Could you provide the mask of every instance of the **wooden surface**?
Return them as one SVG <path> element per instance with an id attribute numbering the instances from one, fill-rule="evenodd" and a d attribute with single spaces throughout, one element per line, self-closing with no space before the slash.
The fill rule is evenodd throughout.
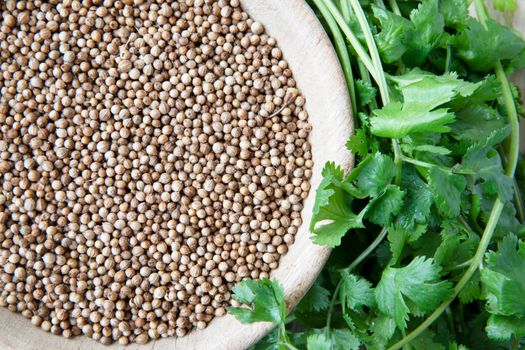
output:
<path id="1" fill-rule="evenodd" d="M 308 228 L 315 196 L 315 191 L 321 179 L 320 174 L 325 162 L 331 160 L 350 167 L 351 163 L 349 152 L 345 150 L 345 143 L 352 130 L 352 122 L 347 90 L 339 63 L 329 40 L 312 11 L 303 0 L 241 0 L 244 7 L 251 16 L 265 25 L 267 32 L 275 37 L 292 69 L 299 87 L 307 101 L 306 105 L 313 127 L 310 139 L 312 146 L 314 165 L 311 191 L 302 214 L 304 223 L 288 253 L 281 260 L 280 265 L 273 275 L 284 285 L 288 306 L 293 307 L 309 288 L 322 268 L 329 254 L 329 249 L 311 244 Z M 73 339 L 68 339 L 48 333 L 31 325 L 30 321 L 19 315 L 0 307 L 0 350 L 92 350 L 113 349 L 142 350 L 242 350 L 253 344 L 272 328 L 271 324 L 242 325 L 229 315 L 214 319 L 206 329 L 195 331 L 183 338 L 166 338 L 140 346 L 135 344 L 124 347 L 116 345 L 104 346 L 90 338 L 80 336 Z"/>

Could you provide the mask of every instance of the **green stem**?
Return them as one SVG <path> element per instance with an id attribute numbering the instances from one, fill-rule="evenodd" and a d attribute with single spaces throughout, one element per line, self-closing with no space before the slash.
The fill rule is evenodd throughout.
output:
<path id="1" fill-rule="evenodd" d="M 339 7 L 341 10 L 342 14 L 345 19 L 347 23 L 349 23 L 348 18 L 350 17 L 351 13 L 350 7 L 348 1 L 346 0 L 339 0 Z"/>
<path id="2" fill-rule="evenodd" d="M 519 348 L 520 340 L 521 339 L 515 336 L 513 336 L 512 343 L 512 350 L 518 350 Z"/>
<path id="3" fill-rule="evenodd" d="M 438 168 L 444 171 L 453 173 L 458 174 L 467 175 L 471 175 L 475 174 L 474 172 L 470 171 L 464 171 L 458 170 L 451 168 L 440 166 L 408 157 L 403 155 L 402 157 L 401 155 L 401 160 L 408 163 L 418 166 L 426 168 Z"/>
<path id="4" fill-rule="evenodd" d="M 398 5 L 396 0 L 389 0 L 389 4 L 392 10 L 396 15 L 401 16 L 401 12 Z"/>
<path id="5" fill-rule="evenodd" d="M 342 15 L 335 5 L 333 4 L 331 0 L 312 0 L 315 4 L 320 10 L 323 9 L 330 12 L 337 23 L 356 52 L 359 58 L 365 65 L 372 75 L 374 79 L 378 82 L 377 73 L 370 57 L 366 52 L 364 48 L 356 37 L 348 24 L 347 24 Z"/>
<path id="6" fill-rule="evenodd" d="M 330 331 L 331 322 L 334 306 L 335 308 L 335 303 L 336 303 L 340 288 L 341 288 L 343 280 L 344 279 L 340 278 L 331 298 L 327 316 L 325 331 L 325 335 L 326 333 L 327 337 Z"/>
<path id="7" fill-rule="evenodd" d="M 350 273 L 352 271 L 371 254 L 384 239 L 387 236 L 388 232 L 387 228 L 384 227 L 376 238 L 347 268 L 340 270 L 342 271 Z"/>
<path id="8" fill-rule="evenodd" d="M 371 59 L 377 73 L 377 77 L 376 81 L 378 85 L 380 91 L 383 104 L 384 106 L 390 102 L 390 98 L 387 84 L 386 79 L 382 65 L 381 59 L 371 31 L 367 20 L 363 10 L 358 0 L 348 0 L 352 7 L 357 18 L 359 24 L 363 32 L 365 40 L 367 44 L 368 49 L 371 55 Z"/>
<path id="9" fill-rule="evenodd" d="M 517 210 L 518 218 L 519 219 L 521 224 L 525 224 L 525 214 L 524 205 L 521 196 L 518 183 L 517 182 L 515 178 L 513 182 L 514 186 L 514 198 Z"/>
<path id="10" fill-rule="evenodd" d="M 451 268 L 447 269 L 448 271 L 452 271 L 467 268 L 472 263 L 472 259 L 470 259 L 460 264 L 456 265 Z"/>
<path id="11" fill-rule="evenodd" d="M 511 127 L 512 133 L 511 131 L 509 146 L 509 154 L 506 172 L 506 175 L 513 178 L 517 167 L 519 155 L 520 141 L 519 123 L 518 114 L 515 103 L 510 84 L 502 66 L 500 61 L 496 63 L 496 75 L 501 84 L 505 102 L 505 106 L 508 117 L 508 121 Z"/>
<path id="12" fill-rule="evenodd" d="M 346 268 L 340 270 L 340 272 L 345 272 L 349 273 L 352 271 L 371 254 L 384 239 L 387 235 L 388 232 L 386 228 L 383 228 L 379 235 L 376 238 L 351 264 Z M 341 278 L 335 288 L 330 304 L 326 324 L 327 333 L 330 327 L 333 309 L 337 300 L 337 297 L 342 284 L 342 280 Z"/>
<path id="13" fill-rule="evenodd" d="M 335 48 L 340 60 L 350 94 L 350 97 L 352 109 L 354 116 L 357 112 L 357 106 L 355 89 L 354 80 L 351 62 L 345 40 L 334 18 L 326 7 L 319 7 L 319 10 L 326 22 L 333 37 Z M 348 10 L 344 0 L 342 0 L 341 5 L 343 9 L 343 13 Z"/>
<path id="14" fill-rule="evenodd" d="M 446 54 L 445 71 L 447 74 L 450 70 L 452 61 L 452 53 L 451 46 L 449 45 L 447 45 Z"/>
<path id="15" fill-rule="evenodd" d="M 369 25 L 363 10 L 358 0 L 349 0 L 363 32 L 367 46 L 371 55 L 372 62 L 375 67 L 377 75 L 376 79 L 375 79 L 379 89 L 383 105 L 386 105 L 390 103 L 390 95 L 384 71 L 379 53 Z M 395 181 L 398 186 L 401 182 L 402 164 L 402 152 L 399 143 L 396 139 L 391 139 L 392 147 L 394 154 L 394 163 L 398 170 Z"/>
<path id="16" fill-rule="evenodd" d="M 486 26 L 486 21 L 488 20 L 488 16 L 484 5 L 483 0 L 474 0 L 474 4 L 478 20 L 484 26 Z"/>

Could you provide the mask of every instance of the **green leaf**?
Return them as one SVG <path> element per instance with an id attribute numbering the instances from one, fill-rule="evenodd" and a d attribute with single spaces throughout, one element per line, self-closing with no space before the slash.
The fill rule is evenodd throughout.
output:
<path id="1" fill-rule="evenodd" d="M 513 180 L 505 174 L 502 162 L 499 153 L 492 147 L 500 143 L 505 139 L 509 132 L 509 127 L 494 130 L 490 136 L 485 139 L 482 143 L 472 145 L 467 151 L 463 159 L 460 169 L 470 171 L 474 173 L 476 178 L 484 180 L 483 185 L 485 192 L 499 196 L 503 202 L 510 201 L 513 196 Z"/>
<path id="2" fill-rule="evenodd" d="M 358 99 L 359 102 L 361 107 L 363 107 L 369 104 L 376 99 L 377 93 L 377 89 L 368 82 L 359 79 L 355 81 L 355 85 Z"/>
<path id="3" fill-rule="evenodd" d="M 391 260 L 391 264 L 396 264 L 401 256 L 404 247 L 408 237 L 408 232 L 402 227 L 398 225 L 393 225 L 388 228 L 387 238 L 390 244 L 390 249 L 392 256 Z"/>
<path id="4" fill-rule="evenodd" d="M 439 109 L 434 109 L 451 101 L 458 96 L 465 97 L 472 95 L 481 84 L 475 84 L 464 81 L 458 78 L 456 73 L 447 73 L 441 76 L 437 76 L 420 70 L 415 69 L 404 75 L 393 77 L 403 95 L 404 103 L 393 102 L 374 112 L 370 121 L 372 133 L 376 136 L 394 138 L 401 138 L 414 133 L 430 132 L 435 133 L 444 133 L 450 131 L 449 124 L 455 120 L 454 114 L 443 108 Z"/>
<path id="5" fill-rule="evenodd" d="M 420 334 L 417 338 L 413 340 L 410 344 L 414 349 L 421 349 L 421 350 L 425 349 L 438 350 L 446 350 L 446 347 L 442 344 L 438 343 L 435 339 L 435 334 L 427 328 L 425 331 Z"/>
<path id="6" fill-rule="evenodd" d="M 362 167 L 358 176 L 357 177 L 357 186 L 361 191 L 371 197 L 378 197 L 386 188 L 391 182 L 397 174 L 397 169 L 391 157 L 385 155 L 377 152 L 368 163 Z"/>
<path id="7" fill-rule="evenodd" d="M 318 213 L 313 219 L 315 223 L 312 232 L 311 238 L 314 243 L 331 247 L 337 246 L 341 243 L 341 239 L 351 228 L 360 228 L 364 227 L 362 220 L 367 210 L 363 210 L 357 216 L 348 205 L 345 200 L 346 192 L 339 188 L 335 188 L 334 193 L 331 197 L 327 205 L 321 208 Z"/>
<path id="8" fill-rule="evenodd" d="M 428 173 L 428 182 L 433 194 L 436 205 L 439 211 L 444 215 L 451 218 L 459 216 L 461 209 L 461 196 L 467 185 L 467 181 L 465 177 L 461 175 L 452 174 L 451 172 L 447 172 L 437 167 L 432 167 Z"/>
<path id="9" fill-rule="evenodd" d="M 248 308 L 244 307 L 229 307 L 228 312 L 236 317 L 242 323 L 250 323 L 262 321 L 277 324 L 284 322 L 286 315 L 286 307 L 284 299 L 284 290 L 277 280 L 272 280 L 265 278 L 259 280 L 245 280 L 238 283 L 232 288 L 233 293 L 233 299 L 241 303 L 248 305 Z"/>
<path id="10" fill-rule="evenodd" d="M 487 297 L 488 310 L 493 314 L 504 316 L 510 316 L 525 317 L 525 253 L 525 242 L 519 241 L 515 235 L 508 235 L 499 243 L 497 252 L 491 252 L 487 254 L 486 259 L 487 267 L 481 270 L 481 280 L 486 291 Z"/>
<path id="11" fill-rule="evenodd" d="M 420 256 L 415 258 L 410 264 L 404 267 L 400 268 L 387 267 L 383 272 L 381 279 L 375 291 L 376 301 L 380 311 L 394 319 L 398 327 L 406 330 L 409 313 L 414 313 L 420 315 L 433 310 L 441 302 L 446 298 L 451 295 L 452 289 L 452 284 L 448 281 L 440 281 L 440 267 L 434 264 L 433 259 L 426 259 Z"/>
<path id="12" fill-rule="evenodd" d="M 525 336 L 525 318 L 519 318 L 511 316 L 505 316 L 491 315 L 488 320 L 486 330 L 488 337 L 494 340 L 501 341 L 506 340 L 510 340 L 514 336 L 519 338 Z"/>
<path id="13" fill-rule="evenodd" d="M 440 109 L 433 111 L 429 111 L 426 109 L 418 109 L 410 107 L 404 107 L 400 102 L 393 102 L 380 109 L 373 112 L 374 116 L 370 119 L 371 125 L 371 132 L 376 136 L 390 138 L 402 138 L 412 133 L 429 132 L 436 132 L 445 133 L 451 131 L 447 125 L 453 122 L 455 118 L 453 113 L 449 113 L 447 109 Z"/>
<path id="14" fill-rule="evenodd" d="M 494 68 L 496 62 L 516 58 L 525 48 L 525 43 L 522 38 L 510 29 L 502 25 L 491 19 L 486 20 L 486 28 L 479 22 L 471 18 L 467 21 L 468 29 L 462 33 L 458 42 L 459 55 L 469 66 L 473 70 L 481 72 L 488 72 Z"/>
<path id="15" fill-rule="evenodd" d="M 456 114 L 457 118 L 456 122 L 452 126 L 452 135 L 459 140 L 463 140 L 468 144 L 482 142 L 488 138 L 496 130 L 503 128 L 505 125 L 505 121 L 499 116 L 497 111 L 493 108 L 484 103 L 476 103 L 468 105 Z"/>
<path id="16" fill-rule="evenodd" d="M 366 131 L 362 129 L 357 129 L 355 134 L 350 137 L 346 144 L 347 149 L 361 157 L 365 157 L 368 153 L 368 144 L 367 135 Z"/>
<path id="17" fill-rule="evenodd" d="M 412 107 L 432 110 L 435 108 L 451 101 L 457 97 L 470 97 L 483 83 L 471 83 L 458 78 L 457 73 L 453 72 L 446 73 L 440 76 L 417 69 L 413 69 L 406 74 L 390 78 L 396 82 L 403 95 L 404 103 L 408 104 Z"/>
<path id="18" fill-rule="evenodd" d="M 430 213 L 430 209 L 434 201 L 432 192 L 429 187 L 421 178 L 413 166 L 404 166 L 403 171 L 401 188 L 405 191 L 406 194 L 403 208 L 399 214 L 396 223 L 407 230 L 413 230 L 415 225 L 420 224 L 426 224 Z"/>
<path id="19" fill-rule="evenodd" d="M 318 278 L 297 306 L 297 310 L 304 312 L 318 312 L 329 307 L 330 301 L 330 291 L 329 291 L 321 285 L 320 278 Z"/>
<path id="20" fill-rule="evenodd" d="M 340 294 L 341 302 L 346 307 L 355 310 L 364 306 L 371 306 L 374 302 L 374 295 L 371 283 L 364 279 L 348 273 L 347 271 L 341 273 L 341 278 L 343 282 L 341 286 Z"/>
<path id="21" fill-rule="evenodd" d="M 464 29 L 469 18 L 467 2 L 463 0 L 441 0 L 439 3 L 439 12 L 443 15 L 445 22 L 445 26 L 457 29 Z"/>
<path id="22" fill-rule="evenodd" d="M 350 207 L 351 202 L 351 198 L 347 198 L 348 194 L 341 188 L 341 183 L 343 179 L 343 171 L 333 163 L 327 163 L 322 173 L 323 178 L 316 194 L 316 200 L 314 205 L 312 221 L 310 227 L 312 234 L 312 239 L 316 244 L 334 247 L 340 244 L 342 238 L 350 228 L 363 228 L 362 220 L 366 212 L 363 211 L 357 215 L 353 213 Z"/>
<path id="23" fill-rule="evenodd" d="M 388 185 L 387 187 L 381 195 L 370 202 L 367 212 L 365 216 L 371 222 L 382 226 L 386 226 L 392 222 L 392 218 L 399 213 L 403 205 L 403 199 L 405 194 L 397 185 Z"/>
<path id="24" fill-rule="evenodd" d="M 343 179 L 343 169 L 331 162 L 327 162 L 322 170 L 322 174 L 323 178 L 316 192 L 316 198 L 313 210 L 313 215 L 314 217 L 319 214 L 321 208 L 328 205 L 331 197 L 336 193 L 333 187 L 334 182 L 341 182 Z M 313 231 L 313 221 L 309 229 Z"/>
<path id="25" fill-rule="evenodd" d="M 415 27 L 410 21 L 389 11 L 379 7 L 372 5 L 373 15 L 379 20 L 381 27 L 381 31 L 374 37 L 380 54 L 383 61 L 387 63 L 392 63 L 398 61 L 406 51 L 407 47 L 405 44 L 408 40 L 407 36 L 412 34 Z"/>
<path id="26" fill-rule="evenodd" d="M 467 283 L 460 292 L 458 297 L 462 304 L 470 303 L 476 300 L 480 299 L 481 295 L 480 277 L 478 272 L 476 272 Z"/>
<path id="27" fill-rule="evenodd" d="M 387 348 L 387 344 L 390 339 L 394 336 L 396 329 L 396 325 L 393 319 L 382 314 L 379 314 L 378 316 L 372 319 L 369 326 L 369 330 L 373 335 L 363 337 L 363 340 L 368 350 L 378 350 Z"/>
<path id="28" fill-rule="evenodd" d="M 330 340 L 325 334 L 321 333 L 322 334 L 313 334 L 307 337 L 307 350 L 332 350 L 332 344 Z"/>
<path id="29" fill-rule="evenodd" d="M 412 66 L 418 66 L 425 60 L 430 52 L 436 45 L 440 37 L 444 32 L 444 27 L 445 23 L 443 15 L 439 11 L 438 0 L 426 0 L 419 5 L 418 9 L 411 11 L 410 18 L 415 27 L 408 41 L 410 44 L 408 49 L 403 58 L 404 62 Z"/>
<path id="30" fill-rule="evenodd" d="M 331 332 L 332 334 L 332 342 L 334 350 L 360 350 L 360 341 L 352 332 L 347 329 L 336 329 Z"/>

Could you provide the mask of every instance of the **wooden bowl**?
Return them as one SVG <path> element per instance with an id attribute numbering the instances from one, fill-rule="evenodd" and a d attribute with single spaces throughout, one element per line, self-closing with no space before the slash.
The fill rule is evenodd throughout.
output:
<path id="1" fill-rule="evenodd" d="M 279 268 L 271 275 L 276 278 L 284 285 L 288 307 L 292 308 L 307 291 L 321 270 L 330 252 L 328 248 L 315 245 L 310 241 L 308 228 L 315 197 L 315 191 L 321 180 L 321 171 L 326 161 L 334 161 L 349 168 L 352 163 L 351 155 L 345 148 L 345 144 L 353 129 L 348 93 L 339 62 L 328 37 L 313 12 L 303 0 L 241 0 L 243 6 L 252 18 L 264 24 L 268 33 L 276 38 L 278 43 L 291 67 L 299 88 L 306 99 L 306 106 L 312 126 L 310 140 L 312 145 L 314 165 L 311 191 L 305 203 L 305 208 L 302 213 L 303 223 L 298 232 L 295 242 L 280 262 Z M 105 349 L 150 350 L 237 350 L 249 347 L 271 330 L 272 325 L 268 323 L 259 323 L 251 325 L 242 325 L 230 315 L 215 318 L 205 330 L 197 330 L 182 338 L 165 338 L 143 345 L 131 344 L 127 346 L 114 345 L 105 346 L 85 336 L 80 336 L 70 339 L 48 333 L 32 325 L 29 320 L 4 308 L 0 308 L 0 350 L 100 350 Z"/>

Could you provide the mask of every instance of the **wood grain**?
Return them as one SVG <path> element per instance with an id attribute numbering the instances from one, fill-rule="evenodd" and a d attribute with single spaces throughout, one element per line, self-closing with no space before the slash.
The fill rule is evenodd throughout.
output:
<path id="1" fill-rule="evenodd" d="M 296 241 L 280 262 L 280 267 L 272 274 L 284 285 L 288 307 L 293 307 L 309 288 L 322 268 L 329 254 L 329 249 L 314 245 L 310 240 L 308 227 L 315 195 L 315 189 L 321 181 L 320 173 L 325 162 L 330 160 L 350 167 L 353 161 L 345 149 L 345 143 L 353 128 L 348 94 L 339 62 L 328 38 L 314 14 L 303 0 L 241 0 L 244 7 L 251 16 L 265 25 L 267 31 L 277 39 L 278 43 L 291 67 L 299 87 L 307 101 L 306 107 L 313 127 L 311 137 L 314 165 L 311 191 L 302 214 L 304 222 L 297 235 Z M 146 350 L 235 350 L 244 349 L 253 344 L 271 329 L 271 324 L 242 325 L 232 317 L 226 316 L 214 319 L 206 329 L 195 331 L 183 338 L 166 338 L 140 346 L 135 344 L 124 347 L 116 345 L 104 346 L 85 336 L 68 339 L 45 332 L 31 325 L 29 320 L 0 307 L 0 350 L 98 350 L 107 349 Z"/>

